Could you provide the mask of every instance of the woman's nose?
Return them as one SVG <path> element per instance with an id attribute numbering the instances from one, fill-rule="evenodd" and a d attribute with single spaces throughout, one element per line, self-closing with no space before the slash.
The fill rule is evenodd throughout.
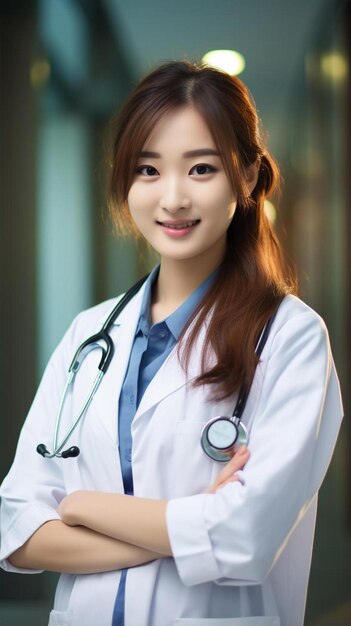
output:
<path id="1" fill-rule="evenodd" d="M 170 213 L 176 213 L 178 210 L 190 208 L 190 199 L 184 188 L 180 181 L 174 178 L 172 178 L 165 182 L 161 195 L 160 200 L 160 208 Z"/>

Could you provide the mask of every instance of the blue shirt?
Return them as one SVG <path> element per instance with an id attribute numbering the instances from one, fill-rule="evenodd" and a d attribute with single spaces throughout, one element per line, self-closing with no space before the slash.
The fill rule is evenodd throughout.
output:
<path id="1" fill-rule="evenodd" d="M 125 494 L 133 495 L 132 450 L 131 424 L 145 390 L 175 345 L 187 321 L 203 297 L 214 277 L 213 273 L 194 291 L 180 307 L 164 320 L 154 325 L 150 325 L 150 310 L 152 286 L 156 280 L 159 272 L 159 265 L 151 273 L 146 282 L 141 307 L 140 315 L 130 356 L 129 362 L 119 400 L 119 422 L 118 427 L 120 461 Z M 121 571 L 122 573 L 113 613 L 112 626 L 124 626 L 124 610 L 125 588 L 127 569 Z"/>

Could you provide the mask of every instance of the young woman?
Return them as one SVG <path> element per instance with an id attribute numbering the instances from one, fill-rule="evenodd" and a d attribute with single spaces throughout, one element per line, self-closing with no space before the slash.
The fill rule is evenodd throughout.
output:
<path id="1" fill-rule="evenodd" d="M 13 466 L 2 487 L 2 566 L 9 571 L 29 572 L 47 570 L 62 572 L 49 622 L 53 626 L 172 626 L 302 626 L 318 494 L 332 454 L 342 415 L 339 387 L 325 326 L 320 317 L 297 297 L 294 277 L 285 266 L 277 238 L 264 212 L 264 200 L 277 184 L 278 169 L 261 141 L 256 111 L 242 82 L 210 67 L 174 61 L 154 70 L 138 86 L 114 122 L 110 202 L 115 220 L 123 227 L 142 235 L 160 255 L 160 263 L 112 323 L 109 333 L 116 351 L 106 374 L 67 442 L 59 445 L 84 407 L 101 359 L 101 350 L 93 349 L 85 358 L 63 406 L 52 459 L 43 442 L 50 443 L 71 359 L 79 345 L 101 328 L 117 301 L 106 302 L 78 315 L 52 357 L 24 426 Z M 237 442 L 223 444 L 233 425 L 233 407 L 244 411 L 236 421 Z M 66 459 L 60 453 L 70 445 Z"/>

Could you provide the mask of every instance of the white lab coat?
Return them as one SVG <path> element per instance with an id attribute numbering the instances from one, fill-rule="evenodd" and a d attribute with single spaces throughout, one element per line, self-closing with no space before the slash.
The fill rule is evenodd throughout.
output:
<path id="1" fill-rule="evenodd" d="M 240 476 L 242 481 L 229 484 L 214 494 L 204 493 L 223 466 L 206 457 L 200 446 L 200 433 L 207 420 L 219 414 L 230 415 L 235 403 L 235 396 L 216 404 L 209 403 L 209 388 L 192 388 L 190 382 L 199 372 L 202 335 L 193 350 L 187 379 L 174 349 L 147 388 L 132 424 L 133 450 L 132 461 L 135 496 L 168 499 L 167 522 L 174 558 L 165 558 L 129 570 L 126 583 L 125 626 L 302 626 L 310 564 L 318 491 L 330 461 L 342 417 L 340 393 L 325 326 L 319 316 L 296 297 L 287 295 L 280 307 L 258 366 L 243 419 L 250 432 L 250 459 Z M 100 327 L 115 301 L 106 302 L 80 314 L 74 321 L 50 361 L 21 434 L 14 463 L 2 487 L 2 568 L 17 571 L 5 558 L 21 545 L 46 521 L 59 518 L 56 507 L 64 495 L 76 490 L 97 490 L 121 493 L 123 488 L 117 445 L 118 398 L 125 374 L 140 309 L 144 286 L 123 311 L 111 332 L 116 351 L 108 371 L 83 421 L 72 437 L 69 445 L 79 445 L 81 452 L 77 458 L 48 460 L 37 454 L 36 445 L 42 442 L 51 447 L 55 416 L 71 358 L 79 344 Z M 49 626 L 110 626 L 120 574 L 116 571 L 101 574 L 60 576 Z M 91 352 L 82 366 L 63 416 L 61 433 L 65 433 L 80 408 L 95 375 L 101 351 Z"/>

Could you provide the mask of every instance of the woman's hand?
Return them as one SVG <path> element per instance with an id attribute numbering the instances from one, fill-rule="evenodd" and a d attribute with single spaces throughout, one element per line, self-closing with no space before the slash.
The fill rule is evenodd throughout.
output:
<path id="1" fill-rule="evenodd" d="M 205 493 L 215 493 L 219 489 L 223 487 L 227 484 L 231 482 L 240 481 L 239 477 L 236 475 L 236 472 L 243 469 L 247 462 L 250 456 L 249 450 L 245 446 L 241 446 L 237 452 L 235 452 L 232 458 L 224 467 L 216 479 L 208 489 Z"/>

